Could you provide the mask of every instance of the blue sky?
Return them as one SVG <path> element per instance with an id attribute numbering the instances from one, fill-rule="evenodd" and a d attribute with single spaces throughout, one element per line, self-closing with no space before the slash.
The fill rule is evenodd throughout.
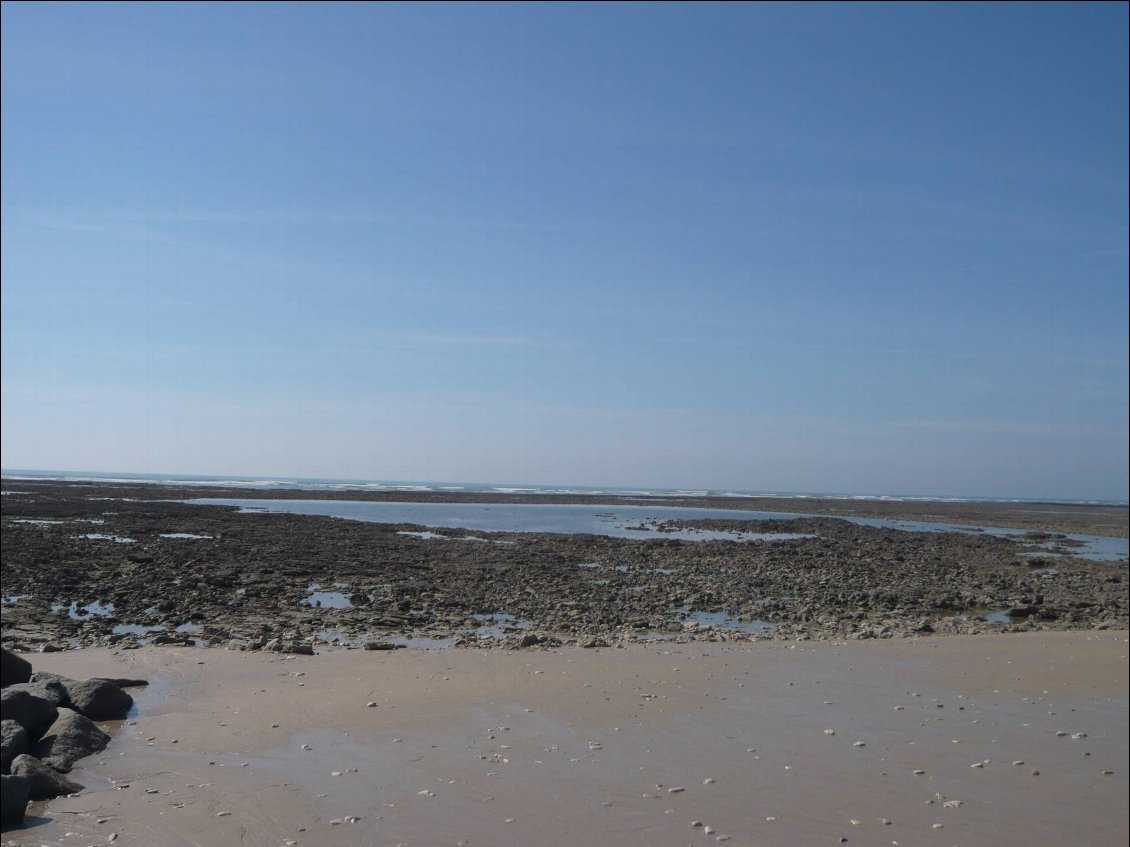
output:
<path id="1" fill-rule="evenodd" d="M 708 5 L 4 4 L 2 13 L 3 467 L 878 493 L 1126 499 L 1128 482 L 1127 8 L 1125 4 Z"/>

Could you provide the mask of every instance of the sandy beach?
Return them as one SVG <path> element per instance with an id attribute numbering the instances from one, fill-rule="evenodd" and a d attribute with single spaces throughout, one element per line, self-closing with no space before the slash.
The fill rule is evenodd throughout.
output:
<path id="1" fill-rule="evenodd" d="M 117 845 L 577 845 L 815 845 L 840 843 L 922 845 L 1124 844 L 1127 837 L 1127 634 L 1047 632 L 857 643 L 632 645 L 622 649 L 530 651 L 408 650 L 381 652 L 327 648 L 312 657 L 155 646 L 126 651 L 95 649 L 34 656 L 36 668 L 69 675 L 145 676 L 150 687 L 136 690 L 136 716 L 110 726 L 114 742 L 71 774 L 88 789 L 79 795 L 30 806 L 25 828 L 5 833 L 4 844 Z"/>

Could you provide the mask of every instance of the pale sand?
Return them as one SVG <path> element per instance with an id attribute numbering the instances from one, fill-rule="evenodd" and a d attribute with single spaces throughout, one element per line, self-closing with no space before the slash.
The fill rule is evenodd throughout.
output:
<path id="1" fill-rule="evenodd" d="M 88 791 L 30 808 L 29 829 L 7 832 L 3 843 L 87 845 L 158 845 L 431 845 L 706 845 L 727 834 L 735 845 L 937 845 L 1124 845 L 1127 841 L 1127 632 L 1019 634 L 840 644 L 658 645 L 603 650 L 375 652 L 332 650 L 311 658 L 155 646 L 133 651 L 90 650 L 33 657 L 36 668 L 76 676 L 142 676 L 154 681 L 148 689 L 134 689 L 140 711 L 133 724 L 117 725 L 110 748 L 73 773 Z"/>

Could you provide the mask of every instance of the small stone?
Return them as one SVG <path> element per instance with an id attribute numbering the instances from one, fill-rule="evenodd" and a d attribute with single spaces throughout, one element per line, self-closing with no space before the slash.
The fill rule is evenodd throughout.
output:
<path id="1" fill-rule="evenodd" d="M 925 770 L 921 769 L 916 769 L 911 772 L 915 775 L 923 775 L 925 774 Z"/>
<path id="2" fill-rule="evenodd" d="M 853 743 L 854 748 L 855 747 L 862 747 L 866 746 L 866 743 L 862 741 L 857 741 Z"/>

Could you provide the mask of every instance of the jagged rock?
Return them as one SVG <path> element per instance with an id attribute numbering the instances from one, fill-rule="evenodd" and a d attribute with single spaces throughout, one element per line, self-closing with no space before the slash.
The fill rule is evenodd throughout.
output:
<path id="1" fill-rule="evenodd" d="M 0 772 L 9 774 L 12 761 L 18 756 L 27 751 L 29 742 L 27 731 L 16 720 L 4 719 L 0 725 L 2 729 L 2 761 L 0 761 Z"/>
<path id="2" fill-rule="evenodd" d="M 59 716 L 48 729 L 42 738 L 31 750 L 34 756 L 62 773 L 67 773 L 79 759 L 105 749 L 110 739 L 108 735 L 100 730 L 91 720 L 70 709 L 63 707 L 58 710 Z"/>
<path id="3" fill-rule="evenodd" d="M 0 687 L 6 687 L 13 684 L 26 683 L 32 678 L 32 666 L 30 662 L 6 648 L 0 648 Z"/>
<path id="4" fill-rule="evenodd" d="M 0 791 L 0 821 L 4 824 L 17 824 L 23 821 L 30 794 L 30 783 L 26 777 L 9 775 L 0 776 L 2 783 L 2 791 Z"/>
<path id="5" fill-rule="evenodd" d="M 124 718 L 133 704 L 133 698 L 109 680 L 98 678 L 94 678 L 79 682 L 72 682 L 67 687 L 71 705 L 78 712 L 89 719 L 97 721 Z"/>
<path id="6" fill-rule="evenodd" d="M 30 786 L 30 800 L 42 800 L 76 793 L 83 790 L 83 786 L 68 779 L 60 773 L 32 756 L 24 754 L 16 757 L 11 765 L 11 774 L 26 777 Z"/>

